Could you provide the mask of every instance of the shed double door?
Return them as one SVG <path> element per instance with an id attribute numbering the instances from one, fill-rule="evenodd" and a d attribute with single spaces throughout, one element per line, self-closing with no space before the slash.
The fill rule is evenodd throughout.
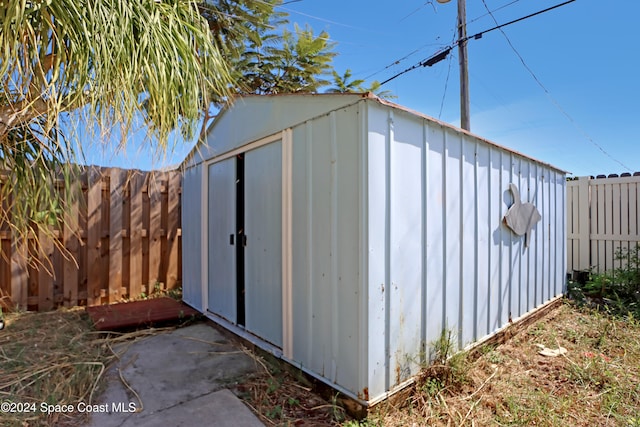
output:
<path id="1" fill-rule="evenodd" d="M 278 141 L 209 165 L 208 178 L 208 310 L 277 346 L 282 348 L 282 143 Z"/>

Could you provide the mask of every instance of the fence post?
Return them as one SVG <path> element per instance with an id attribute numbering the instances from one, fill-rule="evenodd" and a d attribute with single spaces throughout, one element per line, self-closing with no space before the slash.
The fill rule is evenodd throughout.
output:
<path id="1" fill-rule="evenodd" d="M 586 270 L 590 268 L 590 222 L 590 193 L 589 189 L 590 177 L 578 177 L 578 208 L 579 228 L 578 232 L 579 246 L 579 254 L 578 265 L 576 270 Z"/>

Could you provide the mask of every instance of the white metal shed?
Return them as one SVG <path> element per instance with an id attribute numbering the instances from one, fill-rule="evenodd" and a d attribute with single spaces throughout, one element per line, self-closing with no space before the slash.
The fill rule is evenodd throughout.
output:
<path id="1" fill-rule="evenodd" d="M 444 328 L 454 332 L 459 349 L 491 335 L 504 326 L 563 293 L 565 268 L 565 172 L 436 120 L 368 94 L 250 96 L 236 100 L 234 105 L 221 113 L 210 128 L 206 140 L 185 161 L 182 210 L 183 240 L 183 299 L 215 321 L 308 372 L 365 405 L 372 405 L 408 383 L 418 370 L 422 359 Z M 534 204 L 542 218 L 532 229 L 529 243 L 506 227 L 503 217 L 514 202 L 509 183 L 519 188 L 522 200 Z"/>

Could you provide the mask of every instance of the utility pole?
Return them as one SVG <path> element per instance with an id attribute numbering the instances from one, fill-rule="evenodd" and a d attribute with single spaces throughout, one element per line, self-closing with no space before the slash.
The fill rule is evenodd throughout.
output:
<path id="1" fill-rule="evenodd" d="M 461 128 L 470 132 L 470 112 L 469 89 L 468 71 L 467 48 L 466 13 L 466 0 L 457 0 L 457 9 L 458 43 L 459 57 L 460 81 L 460 98 Z M 440 3 L 447 3 L 451 0 L 436 0 Z"/>
<path id="2" fill-rule="evenodd" d="M 457 18 L 458 30 L 459 70 L 460 68 L 460 101 L 461 123 L 461 128 L 470 132 L 470 111 L 469 88 L 468 70 L 467 49 L 466 13 L 466 0 L 458 0 L 458 14 Z"/>

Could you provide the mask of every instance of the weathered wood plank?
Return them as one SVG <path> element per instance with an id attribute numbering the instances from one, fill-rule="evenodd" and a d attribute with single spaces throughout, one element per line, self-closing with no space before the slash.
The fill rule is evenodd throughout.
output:
<path id="1" fill-rule="evenodd" d="M 149 239 L 150 215 L 150 204 L 148 188 L 152 178 L 152 173 L 146 173 L 144 177 L 144 183 L 142 187 L 142 191 L 143 195 L 142 200 L 142 218 L 143 224 L 141 232 L 142 240 L 142 283 L 141 292 L 145 294 L 149 293 L 148 285 L 149 279 L 149 246 L 150 237 Z"/>
<path id="2" fill-rule="evenodd" d="M 101 217 L 102 215 L 101 228 L 100 259 L 100 265 L 101 269 L 100 276 L 101 281 L 99 295 L 100 293 L 100 304 L 108 303 L 109 301 L 109 246 L 109 229 L 110 205 L 109 201 L 110 197 L 110 179 L 108 169 L 101 167 L 102 181 Z"/>
<path id="3" fill-rule="evenodd" d="M 0 303 L 0 307 L 4 307 L 8 308 L 12 305 L 11 300 L 12 289 L 11 287 L 12 283 L 11 274 L 12 270 L 11 261 L 12 256 L 11 247 L 11 235 L 8 222 L 0 221 Z M 0 179 L 0 209 L 2 209 L 3 213 L 8 212 L 9 206 L 9 201 L 2 198 L 2 191 L 5 184 Z"/>
<path id="4" fill-rule="evenodd" d="M 123 211 L 124 189 L 126 174 L 124 170 L 116 168 L 112 168 L 108 170 L 110 177 L 110 195 L 109 200 L 110 205 L 109 216 L 109 247 L 108 302 L 112 303 L 119 300 L 122 286 L 123 243 L 122 239 L 123 221 Z"/>
<path id="5" fill-rule="evenodd" d="M 81 188 L 74 188 L 72 193 L 67 195 L 63 229 L 63 246 L 67 252 L 67 256 L 63 261 L 63 303 L 65 307 L 72 307 L 78 305 L 79 260 L 79 254 L 80 242 L 79 238 L 80 216 L 80 206 Z"/>
<path id="6" fill-rule="evenodd" d="M 39 233 L 38 239 L 39 251 L 38 249 L 40 267 L 38 271 L 38 311 L 47 311 L 53 309 L 53 282 L 55 271 L 53 261 L 53 241 L 41 230 Z"/>
<path id="7" fill-rule="evenodd" d="M 153 292 L 156 286 L 165 280 L 161 275 L 162 261 L 162 242 L 161 203 L 162 196 L 161 191 L 161 180 L 164 174 L 159 172 L 154 172 L 154 179 L 149 180 L 148 190 L 149 194 L 149 253 L 149 276 L 147 288 L 150 295 Z"/>
<path id="8" fill-rule="evenodd" d="M 39 298 L 38 294 L 39 290 L 39 285 L 38 281 L 39 277 L 37 266 L 33 263 L 28 263 L 26 267 L 27 269 L 28 285 L 27 294 L 27 309 L 31 311 L 38 311 Z M 29 257 L 38 258 L 38 249 L 35 238 L 30 237 L 27 242 Z"/>
<path id="9" fill-rule="evenodd" d="M 100 302 L 101 276 L 101 246 L 102 224 L 102 175 L 99 168 L 91 167 L 88 173 L 88 189 L 87 212 L 87 261 L 88 265 L 87 288 L 87 305 L 93 305 Z"/>
<path id="10" fill-rule="evenodd" d="M 83 168 L 80 176 L 81 194 L 79 202 L 79 216 L 78 214 L 79 229 L 78 244 L 79 242 L 78 255 L 78 297 L 78 304 L 87 305 L 88 262 L 88 246 L 87 242 L 88 226 L 88 172 L 86 168 Z"/>
<path id="11" fill-rule="evenodd" d="M 129 291 L 130 297 L 136 297 L 140 296 L 143 282 L 142 271 L 142 240 L 143 218 L 143 195 L 142 188 L 144 184 L 144 176 L 138 171 L 132 171 L 130 178 L 130 199 L 131 203 L 130 226 L 130 268 Z"/>
<path id="12" fill-rule="evenodd" d="M 11 275 L 11 264 L 10 260 L 11 256 L 11 243 L 10 239 L 2 238 L 0 241 L 0 307 L 7 307 L 11 306 L 11 282 L 12 284 Z"/>
<path id="13" fill-rule="evenodd" d="M 130 271 L 130 254 L 131 212 L 131 202 L 130 179 L 131 171 L 125 171 L 125 181 L 123 184 L 122 220 L 122 254 L 123 258 L 122 265 L 122 287 L 120 293 L 121 297 L 130 297 L 129 287 Z"/>
<path id="14" fill-rule="evenodd" d="M 178 286 L 180 278 L 179 275 L 180 274 L 178 262 L 180 256 L 179 249 L 179 242 L 181 238 L 179 234 L 181 214 L 180 208 L 181 204 L 181 175 L 177 170 L 169 173 L 169 183 L 168 214 L 167 235 L 168 257 L 168 262 L 166 284 L 168 289 L 172 289 Z"/>
<path id="15" fill-rule="evenodd" d="M 28 281 L 28 269 L 26 263 L 28 247 L 27 242 L 17 242 L 13 241 L 11 249 L 11 295 L 14 307 L 16 306 L 21 309 L 27 309 L 27 299 L 29 282 Z"/>
<path id="16" fill-rule="evenodd" d="M 167 272 L 169 255 L 168 238 L 168 214 L 169 194 L 168 190 L 169 176 L 169 172 L 162 172 L 159 174 L 161 198 L 160 197 L 161 208 L 160 225 L 161 223 L 160 232 L 161 249 L 160 254 L 160 279 L 158 284 L 162 290 L 166 289 Z"/>

